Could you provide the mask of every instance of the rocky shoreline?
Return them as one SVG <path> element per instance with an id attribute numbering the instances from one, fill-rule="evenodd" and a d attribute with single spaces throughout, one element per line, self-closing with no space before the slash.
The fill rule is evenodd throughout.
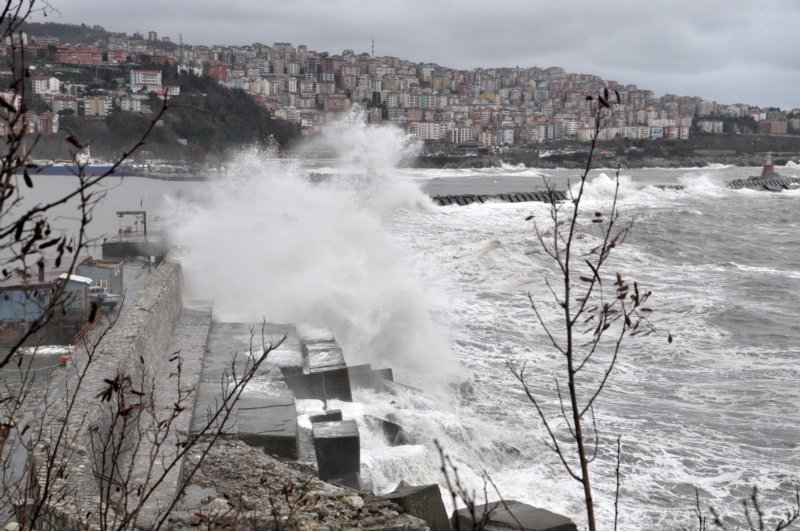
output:
<path id="1" fill-rule="evenodd" d="M 238 440 L 219 440 L 213 447 L 187 486 L 182 505 L 170 515 L 168 526 L 173 529 L 208 528 L 286 529 L 321 530 L 358 529 L 413 531 L 429 529 L 423 520 L 404 513 L 400 506 L 387 499 L 321 481 L 317 477 L 315 467 L 312 463 L 275 458 Z M 194 464 L 200 459 L 199 449 L 187 459 Z"/>

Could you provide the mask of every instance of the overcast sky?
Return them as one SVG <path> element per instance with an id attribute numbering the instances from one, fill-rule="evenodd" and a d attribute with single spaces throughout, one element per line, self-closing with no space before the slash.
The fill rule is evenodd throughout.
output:
<path id="1" fill-rule="evenodd" d="M 504 66 L 561 66 L 569 72 L 587 73 L 653 90 L 657 96 L 668 93 L 703 97 L 722 103 L 744 103 L 788 109 L 800 107 L 800 0 L 341 0 L 49 0 L 56 10 L 43 20 L 68 23 L 100 24 L 110 31 L 138 32 L 156 31 L 177 41 L 180 33 L 187 44 L 238 44 L 288 42 L 307 45 L 312 50 L 339 53 L 346 48 L 369 53 L 371 40 L 375 38 L 375 53 L 457 68 Z"/>

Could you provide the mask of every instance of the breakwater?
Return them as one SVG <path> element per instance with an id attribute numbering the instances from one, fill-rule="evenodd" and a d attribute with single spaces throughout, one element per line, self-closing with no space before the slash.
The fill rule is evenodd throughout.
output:
<path id="1" fill-rule="evenodd" d="M 794 177 L 789 177 L 777 176 L 779 177 L 764 179 L 759 178 L 753 179 L 738 179 L 729 183 L 728 187 L 734 189 L 749 189 L 776 192 L 800 187 L 800 178 Z"/>
<path id="2" fill-rule="evenodd" d="M 64 457 L 62 474 L 52 485 L 61 493 L 58 500 L 49 502 L 36 526 L 42 529 L 76 530 L 100 526 L 100 519 L 119 525 L 135 515 L 124 527 L 155 527 L 165 508 L 175 500 L 175 514 L 185 516 L 188 528 L 192 512 L 222 505 L 235 496 L 255 497 L 260 487 L 236 479 L 235 469 L 257 460 L 264 467 L 275 467 L 271 456 L 300 461 L 296 470 L 283 472 L 273 481 L 302 481 L 313 494 L 314 505 L 298 509 L 298 520 L 318 517 L 331 505 L 340 508 L 329 516 L 334 524 L 345 515 L 351 526 L 373 521 L 375 529 L 451 529 L 439 486 L 400 484 L 393 493 L 375 497 L 360 457 L 361 428 L 381 433 L 390 446 L 418 444 L 391 418 L 350 418 L 328 405 L 331 400 L 352 401 L 353 391 L 360 388 L 390 395 L 410 389 L 395 381 L 391 368 L 373 368 L 370 364 L 348 365 L 341 347 L 332 335 L 303 336 L 292 324 L 215 323 L 210 302 L 183 300 L 181 265 L 168 258 L 157 268 L 136 299 L 90 354 L 77 353 L 66 374 L 68 389 L 88 362 L 92 364 L 75 398 L 74 410 L 70 415 L 62 402 L 53 404 L 44 420 L 51 425 L 66 421 L 71 445 Z M 218 449 L 209 451 L 212 470 L 225 460 L 227 479 L 208 477 L 208 468 L 194 474 L 198 451 L 179 456 L 180 443 L 208 426 L 222 435 Z M 254 341 L 277 346 L 255 373 L 224 422 L 213 417 L 237 373 L 260 348 Z M 129 393 L 148 405 L 131 430 L 114 424 L 132 413 L 120 410 L 120 402 L 101 398 L 122 374 L 133 383 Z M 310 429 L 299 424 L 296 399 L 316 399 L 326 405 L 322 413 L 310 416 Z M 236 516 L 257 526 L 272 519 L 269 509 L 253 507 Z M 536 518 L 556 519 L 571 530 L 574 526 L 568 519 L 545 511 L 528 511 L 534 529 Z M 166 428 L 159 428 L 175 409 L 175 403 L 183 406 Z M 255 455 L 230 442 L 236 439 L 261 452 Z M 312 462 L 319 480 L 308 479 L 308 467 L 301 462 Z M 159 434 L 171 443 L 159 446 L 154 442 Z M 209 440 L 208 435 L 197 442 L 199 449 Z M 148 500 L 140 497 L 151 489 Z M 156 487 L 152 481 L 163 475 Z"/>
<path id="3" fill-rule="evenodd" d="M 471 194 L 439 195 L 433 196 L 432 199 L 438 206 L 459 205 L 463 206 L 475 203 L 500 202 L 530 202 L 534 201 L 547 202 L 555 202 L 567 200 L 568 195 L 566 191 L 556 190 L 546 190 L 544 191 L 520 192 L 493 194 Z"/>

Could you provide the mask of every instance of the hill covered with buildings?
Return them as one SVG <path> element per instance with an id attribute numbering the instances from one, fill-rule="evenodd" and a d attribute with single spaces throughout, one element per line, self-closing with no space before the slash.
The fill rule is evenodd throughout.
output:
<path id="1" fill-rule="evenodd" d="M 27 23 L 22 41 L 32 68 L 29 128 L 47 137 L 63 127 L 96 139 L 95 153 L 116 154 L 160 105 L 160 96 L 167 95 L 175 106 L 153 136 L 147 148 L 162 156 L 195 160 L 222 156 L 232 146 L 273 138 L 284 147 L 297 135 L 312 135 L 328 121 L 337 119 L 357 103 L 366 109 L 367 121 L 392 123 L 424 141 L 430 153 L 500 152 L 550 149 L 553 145 L 589 142 L 593 131 L 592 109 L 586 97 L 605 86 L 619 94 L 620 103 L 603 124 L 600 140 L 621 148 L 647 149 L 652 142 L 671 146 L 690 141 L 694 147 L 720 146 L 719 138 L 732 135 L 783 137 L 800 133 L 800 110 L 764 109 L 742 103 L 724 104 L 698 97 L 656 94 L 636 85 L 601 79 L 597 75 L 569 73 L 562 68 L 481 68 L 463 70 L 346 50 L 338 54 L 308 50 L 307 46 L 283 43 L 230 46 L 189 45 L 149 32 L 147 36 L 109 32 L 98 26 Z M 0 47 L 1 54 L 14 53 L 9 42 Z M 44 140 L 42 151 L 52 150 L 56 142 Z"/>

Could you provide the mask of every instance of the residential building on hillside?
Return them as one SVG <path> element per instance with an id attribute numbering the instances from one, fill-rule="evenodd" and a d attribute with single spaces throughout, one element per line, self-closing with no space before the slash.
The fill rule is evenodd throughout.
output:
<path id="1" fill-rule="evenodd" d="M 132 92 L 140 92 L 144 91 L 149 92 L 159 92 L 162 88 L 162 70 L 156 70 L 132 69 L 130 72 L 130 87 Z"/>
<path id="2" fill-rule="evenodd" d="M 44 112 L 39 114 L 38 119 L 38 130 L 43 134 L 53 134 L 58 132 L 59 128 L 59 114 L 52 112 Z"/>
<path id="3" fill-rule="evenodd" d="M 150 31 L 147 40 L 114 35 L 107 42 L 90 45 L 48 41 L 48 36 L 32 36 L 31 54 L 48 55 L 56 67 L 36 70 L 43 73 L 33 79 L 33 90 L 49 102 L 53 113 L 82 110 L 89 117 L 103 118 L 114 105 L 126 112 L 150 112 L 148 93 L 180 95 L 177 85 L 164 86 L 162 70 L 147 65 L 175 64 L 179 74 L 210 75 L 222 86 L 243 90 L 274 116 L 300 124 L 303 134 L 312 134 L 322 125 L 358 104 L 365 108 L 365 118 L 372 123 L 390 122 L 424 141 L 449 141 L 455 145 L 494 147 L 565 140 L 590 141 L 594 134 L 593 102 L 586 99 L 607 88 L 620 97 L 612 115 L 603 118 L 600 139 L 625 138 L 639 140 L 668 139 L 687 140 L 694 119 L 702 132 L 722 134 L 722 117 L 753 118 L 762 134 L 781 135 L 796 131 L 795 117 L 738 103 L 727 105 L 701 98 L 667 94 L 657 98 L 652 91 L 587 74 L 569 73 L 558 67 L 454 69 L 431 63 L 417 63 L 398 58 L 344 50 L 340 54 L 310 50 L 307 46 L 288 43 L 237 45 L 197 45 L 165 46 L 169 41 Z M 69 68 L 80 70 L 81 66 L 118 73 L 115 80 L 129 76 L 129 90 L 110 92 L 111 96 L 85 96 L 86 84 L 71 83 L 62 88 L 56 73 Z M 48 116 L 40 115 L 33 127 L 45 132 L 58 126 Z M 0 45 L 0 54 L 10 54 L 9 43 Z"/>
<path id="4" fill-rule="evenodd" d="M 768 121 L 767 120 L 759 122 L 759 133 L 766 135 L 786 135 L 788 132 L 788 120 L 782 120 Z"/>
<path id="5" fill-rule="evenodd" d="M 34 93 L 39 94 L 59 94 L 61 82 L 55 77 L 51 76 L 36 76 L 32 78 L 32 88 Z"/>
<path id="6" fill-rule="evenodd" d="M 86 117 L 97 118 L 103 118 L 107 117 L 112 107 L 112 102 L 110 97 L 106 96 L 89 96 L 84 99 L 84 114 Z"/>

